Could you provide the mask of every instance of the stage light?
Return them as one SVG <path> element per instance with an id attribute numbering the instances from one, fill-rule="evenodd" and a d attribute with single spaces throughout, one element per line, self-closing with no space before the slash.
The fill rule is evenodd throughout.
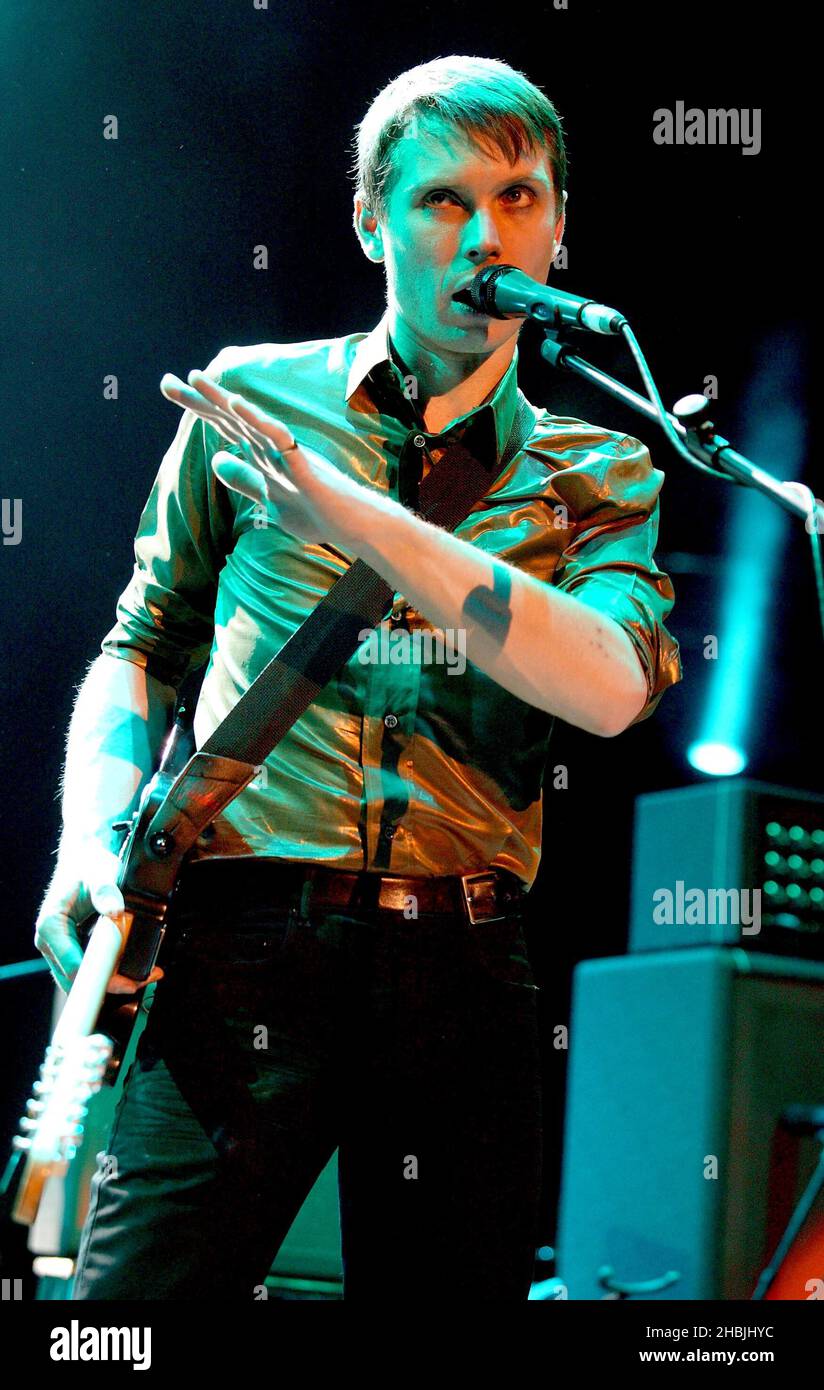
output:
<path id="1" fill-rule="evenodd" d="M 747 765 L 747 756 L 741 748 L 719 742 L 702 741 L 693 743 L 689 748 L 687 754 L 689 763 L 697 770 L 712 776 L 730 776 L 739 774 Z"/>

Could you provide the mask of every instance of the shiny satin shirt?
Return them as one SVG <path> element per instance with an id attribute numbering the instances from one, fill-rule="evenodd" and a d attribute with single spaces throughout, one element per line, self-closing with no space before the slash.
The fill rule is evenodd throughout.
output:
<path id="1" fill-rule="evenodd" d="M 503 866 L 532 886 L 540 859 L 543 775 L 554 718 L 510 694 L 461 654 L 461 631 L 435 629 L 396 592 L 393 610 L 274 749 L 255 780 L 217 818 L 211 838 L 201 838 L 191 857 L 254 856 L 320 862 L 347 869 L 415 876 L 446 875 Z M 226 488 L 214 475 L 209 460 L 228 443 L 210 426 L 186 410 L 158 472 L 137 528 L 133 576 L 118 601 L 116 622 L 101 644 L 102 652 L 137 663 L 163 683 L 177 687 L 188 673 L 208 661 L 193 722 L 199 747 L 354 558 L 329 545 L 297 540 L 277 525 L 276 514 Z M 630 636 L 646 674 L 649 700 L 634 723 L 651 715 L 666 688 L 682 678 L 678 646 L 663 625 L 675 599 L 670 580 L 654 563 L 662 475 L 639 440 L 542 411 L 528 440 L 454 534 L 569 594 L 620 624 Z M 225 348 L 205 370 L 285 423 L 297 438 L 349 475 L 414 508 L 418 483 L 454 437 L 484 458 L 500 460 L 516 412 L 518 351 L 488 400 L 435 435 L 427 432 L 414 400 L 414 383 L 393 351 L 386 313 L 371 333 L 297 343 Z"/>

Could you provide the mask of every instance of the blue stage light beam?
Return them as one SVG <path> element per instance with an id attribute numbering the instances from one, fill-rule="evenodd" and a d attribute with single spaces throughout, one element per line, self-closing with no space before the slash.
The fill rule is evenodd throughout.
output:
<path id="1" fill-rule="evenodd" d="M 794 524 L 786 513 L 755 492 L 742 488 L 730 493 L 728 558 L 720 600 L 718 632 L 705 635 L 705 654 L 710 668 L 706 703 L 697 738 L 688 746 L 687 759 L 696 770 L 711 776 L 737 775 L 749 763 L 754 721 L 763 702 L 761 691 L 777 676 L 766 657 L 771 647 L 775 656 L 780 648 L 770 627 L 781 623 L 782 599 L 781 573 L 790 529 Z M 753 376 L 742 403 L 742 452 L 784 480 L 802 477 L 806 439 L 803 394 L 803 355 L 796 335 L 789 330 L 772 335 L 761 347 Z"/>

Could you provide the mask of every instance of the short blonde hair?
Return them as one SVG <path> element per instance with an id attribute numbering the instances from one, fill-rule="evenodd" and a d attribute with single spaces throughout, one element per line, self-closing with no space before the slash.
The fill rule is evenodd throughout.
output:
<path id="1" fill-rule="evenodd" d="M 393 160 L 394 148 L 416 116 L 423 129 L 456 128 L 478 147 L 494 147 L 514 164 L 525 153 L 545 149 L 559 205 L 566 190 L 567 162 L 561 119 L 551 99 L 522 73 L 500 60 L 456 54 L 421 64 L 399 75 L 377 94 L 356 130 L 352 171 L 358 194 L 371 212 L 384 219 L 396 172 Z"/>

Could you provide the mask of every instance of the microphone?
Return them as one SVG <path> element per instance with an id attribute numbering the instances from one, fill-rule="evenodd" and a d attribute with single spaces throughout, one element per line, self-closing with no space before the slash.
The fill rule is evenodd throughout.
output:
<path id="1" fill-rule="evenodd" d="M 495 318 L 529 317 L 559 328 L 564 324 L 603 334 L 618 334 L 627 320 L 618 311 L 590 299 L 585 299 L 541 284 L 516 267 L 506 264 L 496 264 L 476 274 L 469 284 L 453 296 L 454 300 L 468 305 L 479 312 Z"/>

